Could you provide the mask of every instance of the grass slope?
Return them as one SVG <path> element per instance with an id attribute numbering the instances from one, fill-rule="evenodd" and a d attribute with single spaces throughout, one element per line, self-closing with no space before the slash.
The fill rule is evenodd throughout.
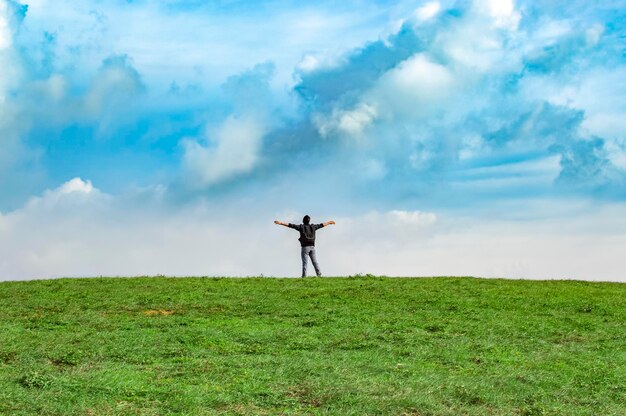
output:
<path id="1" fill-rule="evenodd" d="M 384 278 L 368 277 L 320 279 L 118 278 L 68 279 L 0 283 L 0 415 L 212 415 L 216 414 L 425 415 L 626 415 L 626 284 L 565 281 L 516 281 L 466 278 Z"/>

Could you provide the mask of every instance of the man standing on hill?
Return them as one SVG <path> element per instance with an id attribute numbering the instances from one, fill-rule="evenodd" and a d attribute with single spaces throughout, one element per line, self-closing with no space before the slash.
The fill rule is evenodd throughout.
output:
<path id="1" fill-rule="evenodd" d="M 310 216 L 306 214 L 303 218 L 303 224 L 298 225 L 290 223 L 286 223 L 277 220 L 273 223 L 295 229 L 300 233 L 299 240 L 301 244 L 302 273 L 302 277 L 306 277 L 307 269 L 308 255 L 310 257 L 318 277 L 322 275 L 316 259 L 315 248 L 315 233 L 317 229 L 330 225 L 335 224 L 334 220 L 319 224 L 310 224 Z"/>

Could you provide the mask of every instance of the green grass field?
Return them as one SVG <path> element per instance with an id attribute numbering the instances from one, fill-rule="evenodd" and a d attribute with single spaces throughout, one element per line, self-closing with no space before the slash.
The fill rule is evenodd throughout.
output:
<path id="1" fill-rule="evenodd" d="M 116 278 L 66 279 L 0 283 L 0 414 L 9 415 L 393 415 L 626 415 L 626 284 L 565 281 L 527 281 L 463 278 L 386 278 L 359 276 L 348 278 L 271 279 L 169 278 Z"/>

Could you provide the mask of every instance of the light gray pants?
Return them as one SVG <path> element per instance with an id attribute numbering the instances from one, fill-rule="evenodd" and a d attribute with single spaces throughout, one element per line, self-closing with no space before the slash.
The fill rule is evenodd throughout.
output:
<path id="1" fill-rule="evenodd" d="M 311 260 L 316 272 L 317 276 L 321 276 L 321 272 L 318 263 L 316 259 L 315 246 L 307 246 L 301 248 L 302 270 L 302 277 L 306 277 L 307 271 L 307 267 L 308 257 L 310 256 Z"/>

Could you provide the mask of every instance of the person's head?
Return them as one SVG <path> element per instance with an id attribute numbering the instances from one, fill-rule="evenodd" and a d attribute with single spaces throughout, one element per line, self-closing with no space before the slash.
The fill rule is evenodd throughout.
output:
<path id="1" fill-rule="evenodd" d="M 309 215 L 305 215 L 303 218 L 303 223 L 305 224 L 309 224 L 310 222 L 310 217 Z"/>

